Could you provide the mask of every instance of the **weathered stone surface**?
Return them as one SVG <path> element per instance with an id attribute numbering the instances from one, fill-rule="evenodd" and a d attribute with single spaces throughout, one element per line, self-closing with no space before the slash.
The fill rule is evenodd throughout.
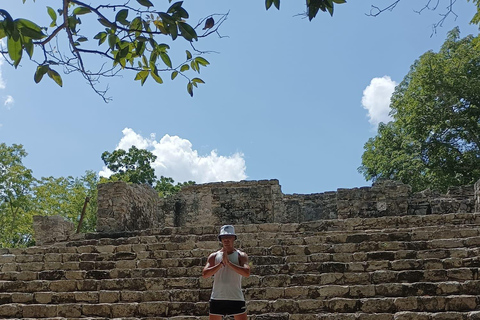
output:
<path id="1" fill-rule="evenodd" d="M 164 223 L 164 216 L 160 208 L 160 200 L 155 190 L 147 185 L 142 185 L 128 184 L 120 181 L 111 183 L 99 184 L 98 189 L 98 206 L 97 229 L 100 232 L 111 232 L 128 231 L 149 229 L 158 227 Z"/>
<path id="2" fill-rule="evenodd" d="M 188 232 L 201 234 L 201 227 L 229 223 L 240 225 L 245 224 L 286 223 L 324 220 L 328 219 L 361 217 L 362 218 L 388 216 L 427 215 L 440 213 L 473 212 L 478 194 L 478 187 L 468 186 L 452 188 L 445 195 L 427 190 L 416 194 L 411 194 L 409 186 L 397 182 L 385 181 L 368 187 L 349 189 L 339 189 L 335 192 L 330 192 L 306 195 L 286 195 L 282 193 L 278 180 L 261 180 L 255 181 L 225 182 L 186 186 L 176 195 L 163 199 L 158 198 L 154 190 L 146 186 L 132 185 L 121 182 L 102 184 L 99 188 L 99 205 L 97 230 L 101 232 L 116 232 L 152 229 L 164 226 L 180 226 L 197 228 Z M 339 226 L 325 226 L 321 227 L 334 228 Z M 361 242 L 361 236 L 357 236 L 357 241 Z"/>
<path id="3" fill-rule="evenodd" d="M 37 245 L 40 245 L 68 240 L 75 230 L 73 223 L 69 221 L 58 215 L 54 216 L 33 216 L 33 223 L 34 235 Z"/>

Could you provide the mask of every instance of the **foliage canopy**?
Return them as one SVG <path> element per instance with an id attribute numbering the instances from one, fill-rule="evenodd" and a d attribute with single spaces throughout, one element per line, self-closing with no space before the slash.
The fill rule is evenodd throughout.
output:
<path id="1" fill-rule="evenodd" d="M 394 121 L 379 126 L 377 136 L 368 140 L 364 147 L 365 151 L 362 157 L 362 165 L 359 169 L 367 180 L 395 179 L 411 185 L 414 190 L 429 188 L 443 190 L 450 186 L 471 184 L 480 178 L 480 51 L 474 46 L 478 38 L 469 35 L 461 40 L 458 27 L 450 32 L 447 39 L 438 53 L 429 51 L 420 57 L 412 66 L 410 71 L 401 83 L 396 88 L 391 101 L 391 111 Z"/>

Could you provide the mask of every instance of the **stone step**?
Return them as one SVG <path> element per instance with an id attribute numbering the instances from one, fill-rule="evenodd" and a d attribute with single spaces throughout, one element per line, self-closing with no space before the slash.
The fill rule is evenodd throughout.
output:
<path id="1" fill-rule="evenodd" d="M 479 236 L 480 232 L 477 225 L 465 224 L 467 225 L 455 225 L 455 230 L 452 230 L 452 225 L 413 226 L 406 228 L 398 228 L 353 230 L 324 231 L 320 229 L 315 231 L 288 233 L 282 232 L 271 232 L 243 233 L 237 232 L 239 235 L 237 242 L 239 246 L 249 247 L 264 243 L 288 245 L 289 244 L 302 244 L 298 242 L 304 238 L 314 237 L 314 241 L 319 241 L 322 243 L 337 243 L 352 242 L 375 241 L 390 241 L 399 240 L 403 241 L 418 240 L 425 240 L 462 237 Z M 187 247 L 191 248 L 197 246 L 201 248 L 213 248 L 218 247 L 217 233 L 207 235 L 178 235 L 164 236 L 160 235 L 142 236 L 116 239 L 106 238 L 95 240 L 87 240 L 70 242 L 64 245 L 72 247 L 95 246 L 120 246 L 130 244 L 150 244 L 155 243 L 167 250 L 175 250 Z"/>
<path id="2" fill-rule="evenodd" d="M 477 310 L 480 306 L 480 296 L 476 295 L 426 296 L 390 297 L 353 299 L 349 298 L 314 299 L 298 299 L 252 300 L 247 302 L 247 310 L 250 315 L 281 314 L 323 314 L 327 313 L 350 314 L 393 314 L 405 312 L 416 313 L 461 312 L 465 313 Z M 101 317 L 114 318 L 121 317 L 127 314 L 132 316 L 149 317 L 197 316 L 208 314 L 208 302 L 157 302 L 133 303 L 65 304 L 54 305 L 38 304 L 25 304 L 17 303 L 0 305 L 0 317 L 7 318 L 47 318 L 64 317 L 69 318 L 92 317 Z"/>
<path id="3" fill-rule="evenodd" d="M 69 318 L 74 318 L 99 317 L 111 319 L 112 318 L 123 318 L 125 314 L 142 317 L 140 318 L 149 317 L 176 317 L 208 315 L 208 302 L 191 303 L 189 302 L 146 302 L 141 304 L 135 303 L 110 303 L 88 304 L 61 304 L 57 305 L 37 304 L 23 304 L 19 303 L 11 304 L 4 304 L 0 305 L 0 318 L 54 318 L 58 317 Z"/>
<path id="4" fill-rule="evenodd" d="M 248 278 L 243 279 L 244 288 L 305 286 L 318 285 L 366 285 L 427 282 L 470 281 L 479 279 L 479 268 L 430 269 L 426 270 L 378 270 L 366 272 L 353 272 L 347 269 L 346 264 L 330 263 L 324 263 L 320 269 L 314 270 L 292 270 L 298 272 L 287 272 L 281 273 L 282 270 L 276 270 L 273 265 L 269 269 L 262 270 L 263 274 L 257 272 Z M 212 279 L 203 279 L 198 276 L 192 277 L 169 277 L 97 279 L 73 280 L 43 280 L 21 281 L 0 281 L 0 292 L 9 293 L 22 293 L 29 294 L 43 292 L 107 291 L 146 291 L 170 290 L 187 288 L 210 289 L 212 284 Z"/>
<path id="5" fill-rule="evenodd" d="M 354 299 L 343 298 L 321 299 L 299 299 L 295 300 L 279 299 L 273 301 L 265 300 L 255 300 L 247 302 L 247 309 L 250 314 L 279 313 L 306 314 L 333 313 L 365 313 L 369 314 L 388 313 L 393 314 L 399 312 L 443 312 L 448 311 L 467 312 L 480 309 L 480 297 L 477 295 L 462 295 L 460 296 L 441 296 L 437 297 L 425 296 L 395 297 L 370 298 Z"/>
<path id="6" fill-rule="evenodd" d="M 279 274 L 271 275 L 278 271 L 273 268 L 270 269 L 271 272 L 266 272 L 262 275 L 256 273 L 256 278 L 249 279 L 246 285 L 255 281 L 261 282 L 270 281 L 277 284 L 272 286 L 282 286 L 321 285 L 331 284 L 340 285 L 359 285 L 389 283 L 404 283 L 427 282 L 464 281 L 474 280 L 478 280 L 478 268 L 462 268 L 446 270 L 441 269 L 423 270 L 394 271 L 388 270 L 381 270 L 369 272 L 347 272 L 340 266 L 332 265 L 328 269 L 324 268 L 326 272 L 305 272 Z"/>
<path id="7" fill-rule="evenodd" d="M 278 287 L 264 283 L 256 287 L 248 287 L 244 290 L 246 299 L 250 301 L 256 300 L 297 299 L 353 298 L 370 298 L 416 296 L 438 296 L 470 294 L 474 295 L 480 293 L 480 280 L 475 280 L 461 282 L 457 281 L 443 282 L 391 283 L 355 285 L 314 285 Z M 77 291 L 65 292 L 50 292 L 52 291 L 30 293 L 18 292 L 0 293 L 0 304 L 20 303 L 25 304 L 54 304 L 77 303 L 125 303 L 163 301 L 204 302 L 209 300 L 211 292 L 211 287 L 202 289 L 169 289 L 144 291 L 120 290 Z"/>
<path id="8" fill-rule="evenodd" d="M 263 224 L 237 225 L 236 229 L 240 240 L 245 239 L 264 239 L 269 237 L 278 238 L 296 238 L 300 234 L 305 237 L 327 231 L 331 234 L 356 233 L 380 231 L 384 234 L 394 234 L 404 229 L 414 232 L 436 228 L 448 230 L 449 227 L 461 228 L 466 225 L 476 226 L 480 225 L 480 213 L 456 213 L 450 214 L 415 216 L 397 216 L 374 218 L 357 218 L 313 221 L 302 223 L 279 224 L 273 223 Z M 127 244 L 160 242 L 168 243 L 172 246 L 193 242 L 216 243 L 219 226 L 199 226 L 197 227 L 185 227 L 154 229 L 135 232 L 108 233 L 97 233 L 72 235 L 76 240 L 56 244 L 45 249 L 47 251 L 66 246 L 74 247 L 87 246 L 118 246 Z M 25 249 L 0 249 L 0 254 L 11 253 L 17 254 L 31 248 Z M 441 236 L 441 232 L 436 235 Z"/>
<path id="9" fill-rule="evenodd" d="M 403 312 L 389 313 L 380 313 L 372 314 L 359 312 L 353 313 L 335 313 L 301 314 L 279 313 L 268 313 L 260 315 L 254 315 L 248 318 L 254 320 L 336 320 L 476 320 L 480 319 L 480 311 L 458 312 L 453 311 L 439 312 L 421 312 L 401 311 Z"/>
<path id="10" fill-rule="evenodd" d="M 73 266 L 80 264 L 84 265 L 83 269 L 87 268 L 89 263 L 94 262 L 99 265 L 105 265 L 100 269 L 111 269 L 120 266 L 132 268 L 137 260 L 161 259 L 160 267 L 184 266 L 186 267 L 204 264 L 209 253 L 216 249 L 206 249 L 194 248 L 170 250 L 165 250 L 163 246 L 152 245 L 148 246 L 140 245 L 130 245 L 121 247 L 79 247 L 75 252 L 34 254 L 4 254 L 0 256 L 0 271 L 4 272 L 11 271 L 38 271 L 45 270 L 69 269 L 69 263 Z M 423 259 L 433 256 L 452 254 L 454 257 L 467 250 L 479 250 L 480 242 L 480 236 L 466 238 L 450 239 L 442 239 L 423 241 L 356 242 L 352 243 L 327 244 L 309 240 L 305 243 L 305 239 L 299 239 L 301 244 L 276 245 L 245 248 L 252 260 L 255 258 L 259 261 L 267 259 L 278 259 L 264 256 L 306 256 L 314 254 L 336 253 L 340 254 L 345 253 L 354 260 L 378 259 L 388 255 L 392 259 L 398 260 L 403 256 L 410 255 L 409 259 L 417 256 Z"/>

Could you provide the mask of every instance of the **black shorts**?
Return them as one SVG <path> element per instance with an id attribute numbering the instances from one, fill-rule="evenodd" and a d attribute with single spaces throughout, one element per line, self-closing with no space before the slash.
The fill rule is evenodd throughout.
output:
<path id="1" fill-rule="evenodd" d="M 210 314 L 215 315 L 222 315 L 220 316 L 229 315 L 237 315 L 242 314 L 246 312 L 246 305 L 245 301 L 223 300 L 210 300 Z"/>

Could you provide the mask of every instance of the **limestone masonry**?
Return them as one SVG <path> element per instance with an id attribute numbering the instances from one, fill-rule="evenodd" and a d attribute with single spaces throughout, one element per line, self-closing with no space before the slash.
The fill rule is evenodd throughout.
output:
<path id="1" fill-rule="evenodd" d="M 341 218 L 394 216 L 436 214 L 462 212 L 474 212 L 476 200 L 473 186 L 453 187 L 444 195 L 429 190 L 412 194 L 409 185 L 388 181 L 369 187 L 349 189 L 339 189 L 335 192 L 329 192 L 305 195 L 298 194 L 288 195 L 283 194 L 278 180 L 264 180 L 259 181 L 224 182 L 187 186 L 174 196 L 164 199 L 159 198 L 153 189 L 144 185 L 135 185 L 118 182 L 99 185 L 98 191 L 99 203 L 97 227 L 98 232 L 113 232 L 141 230 L 162 227 L 171 227 L 226 224 L 289 223 Z"/>
<path id="2" fill-rule="evenodd" d="M 189 186 L 170 198 L 162 199 L 149 187 L 118 182 L 99 185 L 98 233 L 75 234 L 73 225 L 58 217 L 35 217 L 34 224 L 37 246 L 23 249 L 0 249 L 0 319 L 146 319 L 207 320 L 212 279 L 200 278 L 208 254 L 220 247 L 217 238 L 219 226 L 225 223 L 235 224 L 238 237 L 236 246 L 248 253 L 252 267 L 252 276 L 243 279 L 249 319 L 306 320 L 480 320 L 480 185 L 452 188 L 445 194 L 427 191 L 412 194 L 408 185 L 388 181 L 374 186 L 307 195 L 284 195 L 277 180 L 216 183 Z"/>

